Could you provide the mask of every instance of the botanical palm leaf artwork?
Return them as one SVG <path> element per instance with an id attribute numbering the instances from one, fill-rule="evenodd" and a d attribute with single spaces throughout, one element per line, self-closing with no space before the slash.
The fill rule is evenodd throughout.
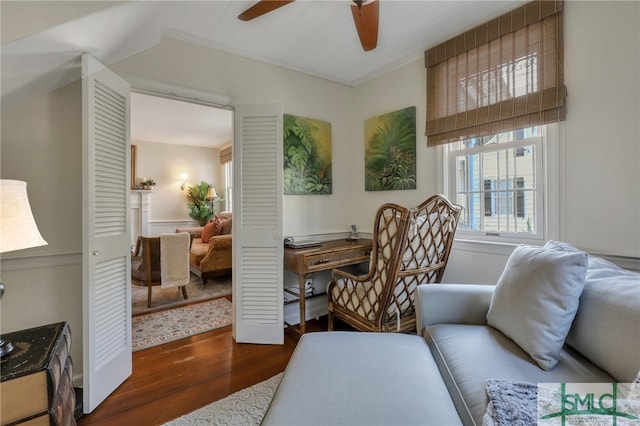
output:
<path id="1" fill-rule="evenodd" d="M 284 145 L 283 150 L 284 162 L 283 186 L 285 195 L 323 195 L 332 193 L 332 157 L 331 124 L 323 121 L 291 115 L 284 114 L 283 133 Z"/>
<path id="2" fill-rule="evenodd" d="M 409 107 L 404 109 L 371 118 L 365 121 L 365 191 L 372 191 L 416 189 L 416 107 Z"/>

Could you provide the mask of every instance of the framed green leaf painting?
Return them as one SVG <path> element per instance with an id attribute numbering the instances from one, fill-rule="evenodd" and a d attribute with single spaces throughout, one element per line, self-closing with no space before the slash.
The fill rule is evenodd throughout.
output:
<path id="1" fill-rule="evenodd" d="M 332 193 L 332 153 L 331 124 L 323 121 L 291 115 L 284 114 L 283 121 L 283 136 L 284 142 L 283 151 L 284 161 L 283 186 L 285 195 L 323 195 Z"/>
<path id="2" fill-rule="evenodd" d="M 365 121 L 365 191 L 401 190 L 416 189 L 416 107 L 409 107 L 404 109 L 371 118 Z"/>

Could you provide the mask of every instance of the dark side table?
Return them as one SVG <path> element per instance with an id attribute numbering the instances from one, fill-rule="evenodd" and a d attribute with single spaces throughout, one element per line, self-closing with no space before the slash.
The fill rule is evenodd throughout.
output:
<path id="1" fill-rule="evenodd" d="M 70 328 L 66 322 L 62 322 L 14 332 L 3 335 L 3 339 L 13 342 L 14 349 L 9 355 L 2 358 L 0 365 L 1 370 L 0 393 L 0 421 L 1 425 L 27 423 L 31 425 L 76 425 L 74 414 L 76 400 L 73 384 L 73 367 L 70 355 L 71 339 Z"/>

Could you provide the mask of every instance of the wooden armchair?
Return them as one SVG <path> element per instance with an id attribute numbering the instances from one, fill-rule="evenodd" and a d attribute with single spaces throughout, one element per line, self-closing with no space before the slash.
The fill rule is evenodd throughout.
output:
<path id="1" fill-rule="evenodd" d="M 417 285 L 425 283 L 439 283 L 443 277 L 462 207 L 452 204 L 443 195 L 434 195 L 418 206 L 410 209 L 394 204 L 383 204 L 375 215 L 373 246 L 369 272 L 363 276 L 356 276 L 334 268 L 332 281 L 328 289 L 329 330 L 333 329 L 334 315 L 361 331 L 408 332 L 415 330 L 416 324 L 414 304 L 414 296 Z"/>
<path id="2" fill-rule="evenodd" d="M 132 254 L 131 267 L 131 280 L 133 285 L 144 286 L 148 288 L 147 303 L 147 308 L 151 307 L 152 286 L 161 285 L 161 250 L 160 237 L 148 237 L 138 236 L 135 249 Z M 188 299 L 186 285 L 180 287 L 184 299 Z"/>

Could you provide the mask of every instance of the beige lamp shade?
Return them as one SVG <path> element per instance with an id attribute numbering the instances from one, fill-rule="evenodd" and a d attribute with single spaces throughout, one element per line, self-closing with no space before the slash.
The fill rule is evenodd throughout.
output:
<path id="1" fill-rule="evenodd" d="M 26 190 L 27 186 L 26 182 L 13 180 L 0 180 L 0 253 L 9 252 L 39 246 L 47 245 L 47 243 L 42 237 L 35 222 L 30 206 Z"/>
<path id="2" fill-rule="evenodd" d="M 211 184 L 209 187 L 208 185 L 207 199 L 212 200 L 218 198 L 218 196 L 216 192 L 214 187 Z"/>

